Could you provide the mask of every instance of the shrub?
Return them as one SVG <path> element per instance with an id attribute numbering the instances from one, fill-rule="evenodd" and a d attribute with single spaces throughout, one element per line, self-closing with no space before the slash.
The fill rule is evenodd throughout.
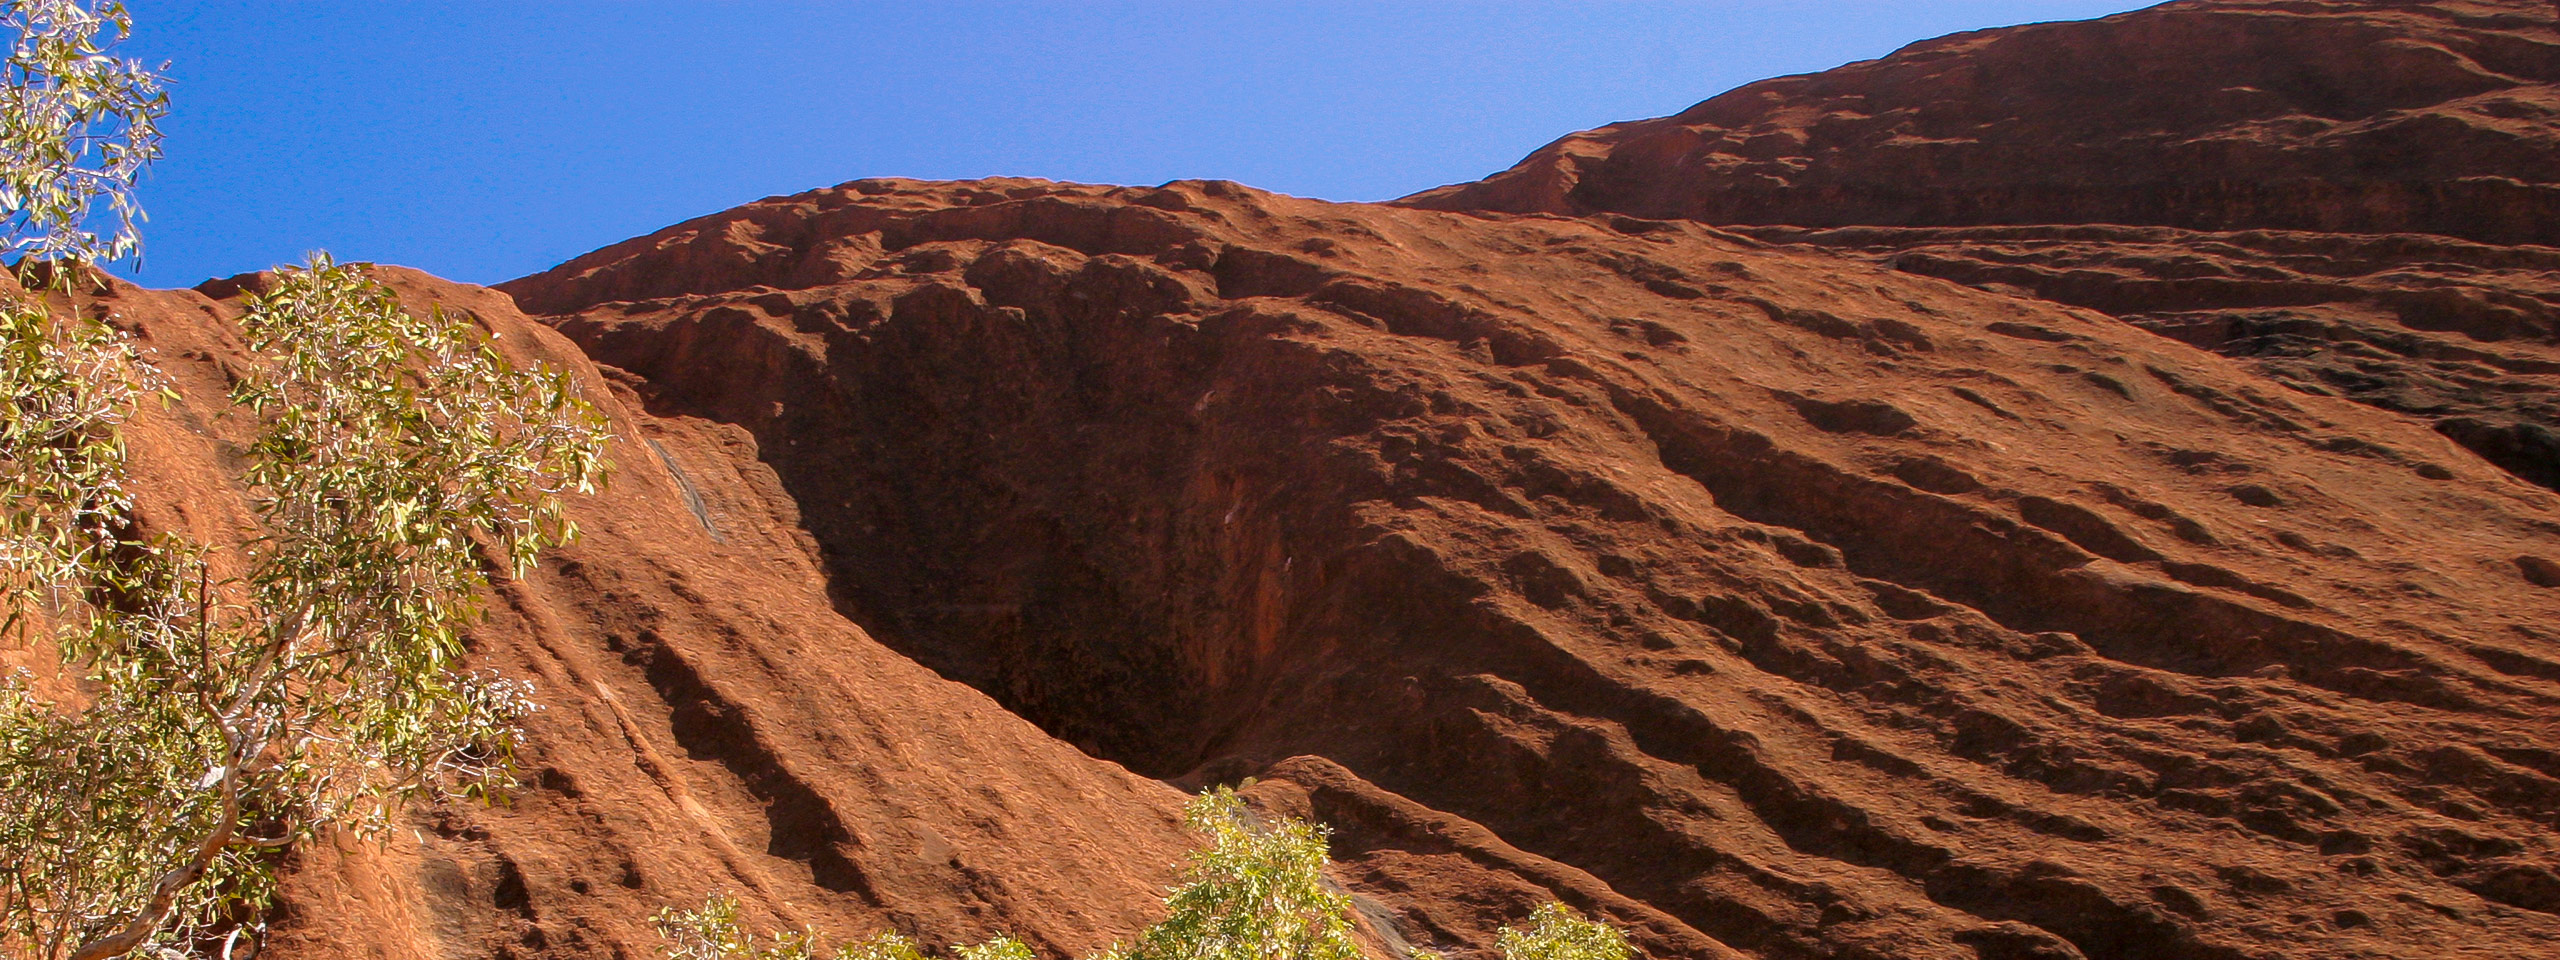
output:
<path id="1" fill-rule="evenodd" d="M 1132 945 L 1113 945 L 1089 960 L 1357 960 L 1361 955 L 1351 935 L 1351 901 L 1324 879 L 1328 832 L 1323 826 L 1287 817 L 1267 826 L 1254 824 L 1238 795 L 1222 786 L 1203 793 L 1186 807 L 1186 821 L 1207 843 L 1188 857 L 1182 882 L 1166 900 L 1171 915 L 1141 933 Z M 737 901 L 716 893 L 698 911 L 662 911 L 655 920 L 669 960 L 817 960 L 816 936 L 804 930 L 759 942 L 736 926 Z M 1558 902 L 1537 908 L 1526 929 L 1504 928 L 1498 938 L 1506 960 L 1634 960 L 1634 948 L 1612 927 L 1586 919 Z M 832 960 L 925 960 L 915 942 L 891 933 L 835 950 Z M 957 960 L 1035 960 L 1027 945 L 1000 935 L 984 944 L 954 948 Z"/>
<path id="2" fill-rule="evenodd" d="M 1526 928 L 1504 928 L 1499 934 L 1499 944 L 1506 960 L 1632 960 L 1635 950 L 1618 930 L 1606 924 L 1585 919 L 1570 907 L 1560 903 L 1549 903 L 1535 909 Z"/>
<path id="3" fill-rule="evenodd" d="M 680 911 L 667 907 L 652 918 L 653 925 L 665 944 L 662 954 L 670 960 L 811 960 L 815 955 L 815 935 L 806 931 L 785 932 L 758 943 L 758 938 L 742 930 L 737 923 L 738 904 L 733 897 L 714 894 L 698 910 Z M 922 960 L 911 942 L 887 934 L 873 942 L 878 948 L 864 956 L 864 960 Z M 854 956 L 850 949 L 837 951 L 839 959 Z"/>
<path id="4" fill-rule="evenodd" d="M 1350 935 L 1350 898 L 1329 888 L 1321 870 L 1327 861 L 1327 831 L 1319 825 L 1287 818 L 1265 828 L 1252 824 L 1240 798 L 1224 786 L 1203 793 L 1186 808 L 1187 825 L 1207 839 L 1208 844 L 1191 856 L 1182 883 L 1167 900 L 1170 916 L 1146 930 L 1126 952 L 1106 951 L 1105 960 L 1125 955 L 1128 960 L 1352 960 L 1360 955 Z"/>

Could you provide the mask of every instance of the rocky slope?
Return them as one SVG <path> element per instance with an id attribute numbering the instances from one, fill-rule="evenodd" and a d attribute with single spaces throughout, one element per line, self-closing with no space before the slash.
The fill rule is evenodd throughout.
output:
<path id="1" fill-rule="evenodd" d="M 517 357 L 568 365 L 614 420 L 616 469 L 609 491 L 573 506 L 586 540 L 549 556 L 538 575 L 499 585 L 492 620 L 471 635 L 476 663 L 534 683 L 543 710 L 529 722 L 528 782 L 510 806 L 433 809 L 380 845 L 355 841 L 300 851 L 267 955 L 286 958 L 653 957 L 658 947 L 646 919 L 663 906 L 696 904 L 713 889 L 736 893 L 758 926 L 808 923 L 842 937 L 900 928 L 946 944 L 1008 929 L 1050 952 L 1088 951 L 1152 919 L 1172 862 L 1190 845 L 1177 820 L 1181 793 L 1060 744 L 976 691 L 938 677 L 877 643 L 834 610 L 806 533 L 750 436 L 719 422 L 641 412 L 627 386 L 494 292 L 388 267 L 380 271 L 413 307 L 463 311 Z M 237 543 L 250 515 L 232 474 L 251 424 L 222 398 L 245 354 L 233 326 L 245 277 L 188 290 L 103 289 L 89 306 L 134 331 L 175 379 L 185 404 L 147 408 L 131 433 L 146 521 L 212 543 Z"/>
<path id="2" fill-rule="evenodd" d="M 2250 362 L 2259 372 L 2298 391 L 2348 398 L 2422 418 L 2485 459 L 2544 487 L 2560 487 L 2560 277 L 2560 249 L 2530 245 L 2500 246 L 2419 235 L 2370 235 L 2272 231 L 2218 232 L 2091 225 L 1934 228 L 1735 228 L 1764 239 L 1846 252 L 1911 272 L 2102 311 L 2151 331 Z"/>
<path id="3" fill-rule="evenodd" d="M 1260 775 L 1259 801 L 1336 824 L 1336 856 L 1390 951 L 1413 945 L 1481 957 L 1493 927 L 1554 896 L 1626 923 L 1654 956 L 2025 958 L 2531 956 L 2560 943 L 2560 645 L 2560 496 L 2518 480 L 2404 414 L 2287 390 L 2244 365 L 2091 311 L 1676 222 L 1484 216 L 1294 200 L 1217 182 L 1134 190 L 1003 180 L 953 184 L 871 180 L 757 203 L 614 246 L 501 288 L 628 380 L 638 421 L 729 437 L 727 470 L 773 478 L 771 541 L 804 528 L 819 559 L 787 596 L 817 591 L 870 635 L 1098 758 L 1185 785 Z M 600 596 L 673 589 L 633 560 L 709 550 L 664 500 L 657 530 L 576 557 Z M 668 649 L 733 655 L 764 640 L 762 586 L 733 579 L 684 601 L 750 610 L 721 628 L 655 627 Z M 903 698 L 843 683 L 805 697 L 789 679 L 751 695 L 789 700 L 802 724 L 876 723 Z M 997 758 L 915 751 L 952 771 L 1008 769 L 1018 754 L 1093 779 L 1114 775 L 1007 737 Z M 1160 832 L 1165 790 L 1139 785 L 1053 814 L 1126 817 Z M 837 814 L 854 821 L 908 795 L 849 772 Z M 582 614 L 577 651 L 608 664 L 613 618 Z M 758 669 L 839 671 L 807 646 Z M 623 695 L 685 717 L 687 692 Z"/>
<path id="4" fill-rule="evenodd" d="M 2270 2 L 2178 2 L 2100 20 L 1978 31 L 1915 44 L 1884 59 L 1746 86 L 1667 118 L 1624 123 L 1566 137 L 1488 180 L 1425 192 L 1402 202 L 1439 209 L 1696 218 L 1710 223 L 1842 228 L 1757 231 L 1769 238 L 1845 249 L 1916 272 L 2086 306 L 2239 358 L 2288 385 L 2422 416 L 2478 454 L 2538 484 L 2560 487 L 2560 401 L 2553 392 L 2560 327 L 2551 272 L 2560 255 L 2560 95 L 2560 5 L 2542 2 Z"/>
<path id="5" fill-rule="evenodd" d="M 2560 8 L 2544 0 L 2185 0 L 2113 17 L 1962 33 L 1914 44 L 1882 59 L 1744 86 L 1670 117 L 1618 124 L 1561 138 L 1496 177 L 1419 194 L 1404 202 L 1443 209 L 1681 217 L 1713 222 L 1810 226 L 2107 223 L 2211 229 L 2269 228 L 2378 233 L 2415 231 L 2510 244 L 2560 241 Z"/>
<path id="6" fill-rule="evenodd" d="M 1008 930 L 1063 958 L 1138 930 L 1187 842 L 1173 816 L 1185 789 L 1249 777 L 1260 809 L 1324 819 L 1375 956 L 1490 957 L 1494 929 L 1557 897 L 1621 924 L 1656 958 L 2522 958 L 2560 951 L 2560 506 L 2552 239 L 2554 4 L 2238 0 L 1945 38 L 1840 71 L 1750 86 L 1681 114 L 1568 137 L 1506 174 L 1388 206 L 1319 204 L 1209 181 L 1123 189 L 1029 181 L 859 181 L 696 219 L 489 291 L 384 268 L 409 303 L 465 311 L 519 355 L 571 365 L 617 424 L 614 485 L 575 508 L 588 539 L 498 591 L 473 657 L 538 685 L 529 785 L 511 806 L 432 809 L 385 842 L 297 850 L 274 957 L 651 957 L 650 912 L 729 889 L 759 926 L 806 922 L 841 937 L 892 927 L 941 945 Z M 217 399 L 243 355 L 229 325 L 249 276 L 181 292 L 107 288 L 93 302 L 152 346 L 190 399 L 136 426 L 147 519 L 219 542 L 241 535 L 246 509 L 230 473 L 248 424 Z"/>

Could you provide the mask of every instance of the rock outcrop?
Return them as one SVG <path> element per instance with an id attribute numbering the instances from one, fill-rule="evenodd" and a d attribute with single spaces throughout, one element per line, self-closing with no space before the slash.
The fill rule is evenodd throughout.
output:
<path id="1" fill-rule="evenodd" d="M 655 957 L 650 915 L 727 890 L 757 927 L 809 924 L 840 938 L 901 929 L 936 943 L 971 942 L 1005 929 L 1052 953 L 1090 951 L 1156 918 L 1172 864 L 1192 842 L 1177 820 L 1182 793 L 1061 744 L 974 690 L 938 677 L 873 640 L 834 609 L 807 535 L 751 438 L 732 425 L 642 412 L 626 384 L 494 292 L 391 267 L 378 270 L 415 310 L 438 306 L 482 324 L 512 356 L 568 366 L 613 420 L 615 473 L 607 491 L 572 505 L 585 540 L 549 555 L 538 574 L 497 585 L 490 621 L 471 632 L 474 664 L 532 682 L 543 709 L 528 721 L 527 779 L 510 804 L 432 809 L 383 839 L 299 848 L 266 955 L 286 958 Z M 175 380 L 184 404 L 146 407 L 131 432 L 145 522 L 215 544 L 239 542 L 251 517 L 233 473 L 252 422 L 222 399 L 246 355 L 232 323 L 254 275 L 173 292 L 111 286 L 88 304 L 134 332 Z"/>
<path id="2" fill-rule="evenodd" d="M 2543 487 L 2560 487 L 2560 248 L 2492 245 L 2420 235 L 2371 235 L 2270 231 L 2216 233 L 2094 225 L 1944 228 L 1734 228 L 1757 237 L 1854 254 L 1910 272 L 2102 311 L 2145 329 L 2250 362 L 2260 373 L 2301 392 L 2344 397 L 2421 418 L 2485 459 Z"/>
<path id="3" fill-rule="evenodd" d="M 1770 226 L 1755 236 L 1841 248 L 1917 272 L 2093 308 L 2235 357 L 2249 358 L 2281 383 L 2422 416 L 2478 454 L 2542 486 L 2560 486 L 2559 314 L 2550 272 L 2560 259 L 2560 4 L 2517 0 L 2402 3 L 2190 0 L 2088 22 L 2052 23 L 1952 35 L 1828 72 L 1753 83 L 1667 118 L 1624 123 L 1566 137 L 1486 181 L 1440 188 L 1400 202 L 1437 209 L 1692 218 L 1716 224 Z"/>
<path id="4" fill-rule="evenodd" d="M 1921 226 L 2100 223 L 2219 230 L 2258 228 L 2380 233 L 2423 232 L 2500 243 L 2560 243 L 2560 8 L 2544 0 L 2184 0 L 2113 17 L 1962 33 L 1910 45 L 1883 59 L 1747 85 L 1666 118 L 1622 123 L 1564 137 L 1495 177 L 1418 194 L 1402 202 L 1441 209 L 1582 214 L 1598 212 L 1740 224 Z"/>
<path id="5" fill-rule="evenodd" d="M 1120 189 L 1010 180 L 946 184 L 876 180 L 763 201 L 611 247 L 502 288 L 628 381 L 650 417 L 736 431 L 796 507 L 835 605 L 871 635 L 1098 757 L 1185 785 L 1258 776 L 1261 802 L 1335 823 L 1341 872 L 1387 943 L 1483 957 L 1492 928 L 1555 896 L 1627 925 L 1657 957 L 2235 957 L 2532 956 L 2560 939 L 2560 753 L 2560 495 L 2517 480 L 2407 415 L 2286 389 L 2241 364 L 2094 312 L 1674 221 L 1478 216 L 1288 199 L 1216 181 Z"/>
<path id="6" fill-rule="evenodd" d="M 853 182 L 694 219 L 488 291 L 382 267 L 409 303 L 465 312 L 518 356 L 569 365 L 615 421 L 617 476 L 574 510 L 588 538 L 495 592 L 473 659 L 537 684 L 528 785 L 510 806 L 434 808 L 384 841 L 296 849 L 273 957 L 644 958 L 651 912 L 728 889 L 758 926 L 808 923 L 839 938 L 896 928 L 938 946 L 1012 931 L 1049 958 L 1084 954 L 1149 922 L 1187 839 L 1175 817 L 1185 789 L 1242 781 L 1259 810 L 1325 820 L 1373 955 L 1491 959 L 1496 929 L 1557 898 L 1623 926 L 1653 958 L 2096 960 L 2544 956 L 2560 948 L 2560 501 L 2560 234 L 2560 17 L 2547 2 L 2235 0 L 1949 37 L 1825 74 L 1758 83 L 1673 116 L 1570 136 L 1497 177 L 1384 205 L 1322 204 L 1213 181 L 1127 189 L 1030 180 Z M 146 521 L 227 543 L 246 529 L 235 451 L 249 424 L 218 399 L 244 356 L 230 326 L 255 275 L 176 292 L 113 286 L 89 301 L 153 347 L 188 401 L 144 412 L 133 433 Z"/>

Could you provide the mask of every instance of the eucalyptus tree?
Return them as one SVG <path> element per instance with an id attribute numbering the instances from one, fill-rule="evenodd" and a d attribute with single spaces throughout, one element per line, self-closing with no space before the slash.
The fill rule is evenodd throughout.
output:
<path id="1" fill-rule="evenodd" d="M 0 30 L 8 41 L 6 63 L 0 66 L 0 221 L 13 251 L 39 262 L 65 259 L 88 262 L 123 259 L 138 253 L 142 212 L 134 198 L 134 185 L 145 168 L 162 153 L 158 121 L 168 110 L 159 75 L 142 61 L 112 55 L 109 48 L 129 34 L 131 19 L 122 3 L 79 0 L 6 0 L 0 3 Z"/>
<path id="2" fill-rule="evenodd" d="M 229 397 L 261 422 L 243 473 L 262 531 L 249 544 L 224 550 L 133 530 L 118 445 L 97 440 L 36 491 L 63 508 L 14 522 L 72 548 L 19 569 L 22 583 L 57 576 L 19 609 L 20 622 L 49 621 L 65 667 L 81 676 L 75 697 L 41 699 L 23 679 L 0 689 L 0 865 L 0 942 L 35 957 L 104 960 L 147 946 L 170 952 L 209 946 L 255 922 L 272 892 L 274 849 L 327 829 L 382 830 L 410 800 L 502 793 L 531 693 L 525 684 L 462 670 L 462 629 L 477 618 L 490 564 L 521 574 L 543 549 L 575 537 L 563 498 L 591 490 L 601 475 L 605 425 L 562 370 L 511 365 L 476 328 L 435 311 L 415 315 L 360 267 L 319 258 L 251 298 L 241 327 L 256 358 Z M 85 378 L 54 361 L 34 365 L 66 393 L 122 382 L 85 409 L 104 412 L 147 386 L 139 376 Z M 86 422 L 91 438 L 115 424 L 109 413 Z"/>
<path id="3" fill-rule="evenodd" d="M 278 849 L 328 830 L 381 831 L 414 799 L 494 794 L 506 788 L 531 691 L 524 684 L 464 670 L 461 631 L 477 618 L 491 567 L 521 574 L 543 549 L 575 537 L 563 503 L 601 479 L 607 426 L 562 370 L 513 364 L 466 318 L 408 310 L 363 267 L 318 256 L 249 299 L 240 326 L 250 352 L 228 397 L 178 398 L 130 339 L 75 309 L 65 314 L 33 294 L 0 299 L 0 583 L 8 602 L 3 638 L 18 649 L 57 654 L 60 670 L 0 677 L 0 953 L 45 960 L 230 952 L 270 904 Z M 163 97 L 153 71 L 107 52 L 131 25 L 122 6 L 65 0 L 0 0 L 10 53 L 0 90 L 0 210 L 23 277 L 73 292 L 86 264 L 138 250 L 134 180 L 157 153 Z M 242 543 L 197 543 L 146 523 L 135 502 L 123 427 L 151 397 L 238 405 L 255 426 L 242 461 L 258 529 Z"/>

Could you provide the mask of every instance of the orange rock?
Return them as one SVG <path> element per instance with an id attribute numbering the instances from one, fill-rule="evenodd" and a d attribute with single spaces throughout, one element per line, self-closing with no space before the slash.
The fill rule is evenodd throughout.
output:
<path id="1" fill-rule="evenodd" d="M 807 922 L 840 937 L 893 928 L 941 945 L 1009 930 L 1057 957 L 1136 933 L 1189 842 L 1175 820 L 1183 789 L 1246 778 L 1262 812 L 1327 820 L 1372 951 L 1490 959 L 1495 929 L 1556 898 L 1622 925 L 1652 957 L 2306 958 L 2546 955 L 2560 927 L 2560 506 L 2528 429 L 2549 427 L 2554 334 L 2552 236 L 2553 5 L 2233 0 L 1951 37 L 1826 74 L 1759 83 L 1681 114 L 1568 137 L 1505 175 L 1384 206 L 1303 201 L 1216 181 L 1127 189 L 1036 181 L 856 181 L 695 219 L 489 291 L 388 270 L 410 302 L 469 311 L 513 349 L 579 369 L 622 431 L 614 487 L 576 506 L 588 539 L 498 595 L 473 657 L 538 685 L 531 784 L 512 807 L 435 809 L 387 844 L 297 850 L 277 957 L 650 956 L 649 913 L 727 888 L 760 926 Z M 220 541 L 245 517 L 224 450 L 247 426 L 219 398 L 248 277 L 182 292 L 115 288 L 102 300 L 159 351 L 192 401 L 136 428 L 147 519 Z"/>
<path id="2" fill-rule="evenodd" d="M 1438 188 L 1401 201 L 1438 209 L 1682 217 L 1718 223 L 1917 226 L 2111 223 L 2217 230 L 2249 228 L 2431 233 L 2503 243 L 2560 243 L 2560 22 L 2560 10 L 2544 0 L 2185 0 L 2106 18 L 1961 33 L 1913 44 L 1881 59 L 1743 86 L 1670 117 L 1617 124 L 1564 137 L 1486 181 Z"/>
<path id="3" fill-rule="evenodd" d="M 296 850 L 271 957 L 654 956 L 660 944 L 647 919 L 662 906 L 693 906 L 714 889 L 737 894 L 757 927 L 811 925 L 840 938 L 898 928 L 937 943 L 973 942 L 1003 930 L 1056 953 L 1093 950 L 1156 918 L 1171 866 L 1192 844 L 1178 820 L 1183 794 L 1059 743 L 973 689 L 940 678 L 878 643 L 838 612 L 794 508 L 742 430 L 700 419 L 646 413 L 620 375 L 594 366 L 558 334 L 525 318 L 504 295 L 394 267 L 379 271 L 411 306 L 466 312 L 516 358 L 568 365 L 613 420 L 615 470 L 607 491 L 572 504 L 583 541 L 547 555 L 539 572 L 494 590 L 491 620 L 471 633 L 472 662 L 533 683 L 543 709 L 528 721 L 527 783 L 508 806 L 456 805 L 426 811 L 378 845 L 353 840 Z M 96 301 L 155 352 L 189 402 L 170 410 L 147 404 L 132 433 L 144 520 L 224 543 L 248 530 L 249 508 L 226 470 L 253 425 L 225 402 L 226 371 L 246 359 L 231 323 L 253 275 L 172 292 L 117 286 Z"/>
<path id="4" fill-rule="evenodd" d="M 647 410 L 737 426 L 800 510 L 838 606 L 884 641 L 1093 754 L 1184 785 L 1261 774 L 1266 804 L 1335 822 L 1342 874 L 1388 942 L 1487 957 L 1493 928 L 1556 896 L 1624 924 L 1656 956 L 2388 956 L 2429 943 L 2524 955 L 2560 931 L 2539 870 L 2560 827 L 2560 670 L 2559 600 L 2518 557 L 2560 557 L 2560 496 L 2510 477 L 2407 416 L 2287 390 L 2235 362 L 2094 313 L 1679 222 L 1487 216 L 1297 200 L 1214 181 L 1119 189 L 1012 179 L 951 184 L 874 180 L 758 202 L 603 250 L 503 288 L 632 383 Z"/>
<path id="5" fill-rule="evenodd" d="M 2560 238 L 2560 29 L 2560 7 L 2538 0 L 2408 2 L 2217 0 L 2173 3 L 2094 21 L 2040 24 L 1952 35 L 1830 71 L 1751 84 L 1671 116 L 1571 134 L 1485 181 L 1441 187 L 1400 201 L 1432 209 L 1627 215 L 1761 226 L 1755 237 L 1851 249 L 1908 271 L 2085 306 L 2238 358 L 2287 385 L 2419 416 L 2482 457 L 2545 487 L 2560 487 L 2560 296 L 2550 279 Z"/>

